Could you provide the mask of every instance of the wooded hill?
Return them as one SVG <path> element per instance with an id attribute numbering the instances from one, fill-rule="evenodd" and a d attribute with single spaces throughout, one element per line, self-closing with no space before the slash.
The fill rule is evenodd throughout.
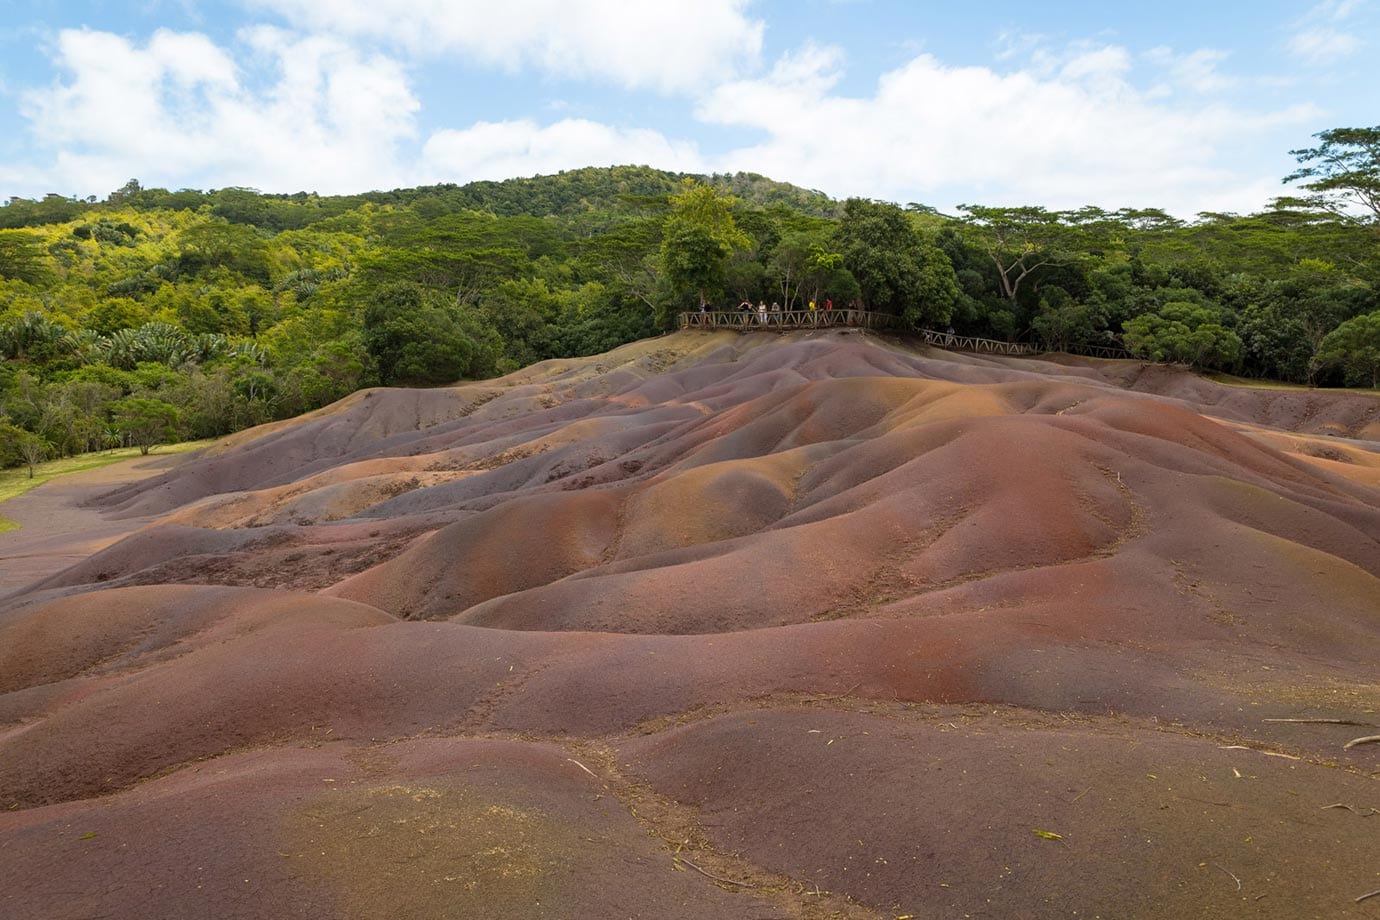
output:
<path id="1" fill-rule="evenodd" d="M 103 200 L 10 200 L 0 218 L 0 464 L 175 437 L 211 437 L 319 407 L 367 384 L 439 384 L 501 373 L 541 359 L 597 353 L 670 326 L 676 312 L 701 304 L 859 302 L 917 324 L 1062 349 L 1076 344 L 1122 344 L 1149 358 L 1301 383 L 1371 386 L 1380 372 L 1380 253 L 1375 222 L 1327 208 L 1323 199 L 1285 200 L 1260 215 L 1204 214 L 1187 223 L 1159 211 L 967 207 L 958 215 L 855 199 L 846 202 L 751 174 L 688 176 L 641 167 L 579 169 L 552 176 L 340 196 L 274 195 L 236 188 L 210 191 L 147 189 L 132 181 Z"/>

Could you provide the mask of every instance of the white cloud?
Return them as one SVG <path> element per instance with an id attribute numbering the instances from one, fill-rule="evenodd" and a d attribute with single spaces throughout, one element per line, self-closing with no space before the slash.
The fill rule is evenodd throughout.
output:
<path id="1" fill-rule="evenodd" d="M 274 11 L 305 28 L 396 43 L 417 54 L 461 54 L 484 66 L 514 71 L 531 67 L 557 78 L 591 78 L 630 88 L 693 92 L 707 82 L 754 67 L 759 60 L 764 24 L 745 15 L 748 0 L 656 0 L 650 3 L 621 0 L 509 0 L 500 4 L 483 0 L 308 0 L 250 0 L 254 5 Z"/>
<path id="2" fill-rule="evenodd" d="M 1069 59 L 1060 70 L 1060 75 L 1064 80 L 1085 82 L 1094 88 L 1117 87 L 1131 68 L 1131 58 L 1126 49 L 1115 46 L 1108 46 L 1084 51 Z"/>
<path id="3" fill-rule="evenodd" d="M 1370 0 L 1323 0 L 1312 9 L 1308 15 L 1340 21 L 1347 19 L 1354 13 L 1365 5 Z"/>
<path id="4" fill-rule="evenodd" d="M 1346 21 L 1364 6 L 1365 0 L 1324 0 L 1310 9 L 1308 13 L 1295 24 L 1295 31 L 1287 43 L 1288 52 L 1306 63 L 1317 66 L 1335 62 L 1354 55 L 1365 44 L 1346 26 Z"/>
<path id="5" fill-rule="evenodd" d="M 1240 153 L 1271 131 L 1303 124 L 1320 113 L 1310 106 L 1245 109 L 1209 95 L 1234 84 L 1216 71 L 1225 52 L 1156 49 L 1136 57 L 1116 43 L 1030 44 L 1020 62 L 956 68 L 924 53 L 880 77 L 871 93 L 843 94 L 844 53 L 835 46 L 808 44 L 780 58 L 771 69 L 706 85 L 693 107 L 693 116 L 717 138 L 741 136 L 735 150 L 705 154 L 690 140 L 693 122 L 673 134 L 574 116 L 586 107 L 547 107 L 549 122 L 520 118 L 443 128 L 418 142 L 416 98 L 406 69 L 392 56 L 362 52 L 340 33 L 365 31 L 355 19 L 392 6 L 385 0 L 370 6 L 343 0 L 341 31 L 306 35 L 268 26 L 248 27 L 224 47 L 199 34 L 159 31 L 142 44 L 108 33 L 72 29 L 59 34 L 54 50 L 55 83 L 22 94 L 23 111 L 47 160 L 0 165 L 0 194 L 45 192 L 106 193 L 131 177 L 169 187 L 246 185 L 277 191 L 349 192 L 427 182 L 509 178 L 594 165 L 637 163 L 683 171 L 752 171 L 834 194 L 923 201 L 947 208 L 962 201 L 1118 206 L 1152 204 L 1186 215 L 1202 210 L 1248 210 L 1261 206 L 1278 191 L 1277 178 L 1238 164 Z M 515 40 L 523 56 L 547 47 L 529 36 Z"/>
<path id="6" fill-rule="evenodd" d="M 665 169 L 691 172 L 703 170 L 705 164 L 691 144 L 671 142 L 658 132 L 641 129 L 621 129 L 583 119 L 565 119 L 543 128 L 528 119 L 493 123 L 482 122 L 463 130 L 443 130 L 434 134 L 424 146 L 422 171 L 425 181 L 465 181 L 548 174 L 579 167 L 630 164 L 646 164 Z"/>
<path id="7" fill-rule="evenodd" d="M 55 62 L 64 76 L 51 86 L 26 92 L 21 103 L 39 144 L 52 150 L 55 159 L 46 173 L 52 185 L 88 192 L 108 192 L 132 176 L 167 185 L 247 185 L 277 190 L 356 191 L 399 180 L 395 153 L 399 141 L 414 134 L 413 116 L 418 106 L 399 64 L 379 55 L 363 56 L 337 38 L 295 36 L 275 29 L 257 28 L 242 33 L 243 44 L 273 77 L 266 89 L 249 89 L 244 74 L 228 52 L 200 34 L 159 31 L 142 48 L 117 34 L 71 29 L 58 35 Z"/>
<path id="8" fill-rule="evenodd" d="M 1258 133 L 1316 115 L 1312 107 L 1291 107 L 1272 112 L 1248 112 L 1221 104 L 1168 105 L 1126 81 L 1131 59 L 1123 48 L 1081 48 L 1051 64 L 1051 54 L 1032 66 L 1002 73 L 983 67 L 948 67 L 930 55 L 920 55 L 901 68 L 882 75 L 872 96 L 847 97 L 820 90 L 818 80 L 783 81 L 775 75 L 716 87 L 700 104 L 697 115 L 706 122 L 764 132 L 766 139 L 718 159 L 718 168 L 749 170 L 837 194 L 926 201 L 946 207 L 956 203 L 955 197 L 992 203 L 1040 203 L 1062 207 L 1094 202 L 1109 206 L 1152 204 L 1189 214 L 1201 209 L 1251 209 L 1266 202 L 1263 182 L 1235 174 L 1222 153 Z"/>
<path id="9" fill-rule="evenodd" d="M 1146 60 L 1163 69 L 1174 87 L 1193 93 L 1214 93 L 1229 89 L 1237 85 L 1237 79 L 1219 73 L 1216 67 L 1230 57 L 1230 52 L 1205 48 L 1186 53 L 1179 53 L 1170 48 L 1161 46 L 1150 50 L 1145 55 Z"/>
<path id="10" fill-rule="evenodd" d="M 1340 60 L 1350 56 L 1360 49 L 1362 42 L 1353 35 L 1332 27 L 1322 26 L 1302 30 L 1294 34 L 1289 41 L 1288 48 L 1292 54 L 1311 64 L 1325 64 Z"/>
<path id="11" fill-rule="evenodd" d="M 999 33 L 993 44 L 996 60 L 1009 60 L 1014 58 L 1027 56 L 1046 44 L 1048 38 L 1040 33 L 1034 33 L 1017 30 L 1009 30 Z"/>

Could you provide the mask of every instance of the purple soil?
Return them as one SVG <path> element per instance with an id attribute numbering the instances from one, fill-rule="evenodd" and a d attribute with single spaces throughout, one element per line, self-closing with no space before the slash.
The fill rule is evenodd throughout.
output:
<path id="1" fill-rule="evenodd" d="M 150 480 L 126 484 L 79 513 L 126 539 L 79 553 L 30 531 L 40 577 L 0 605 L 0 855 L 0 915 L 27 916 L 724 916 L 729 917 L 1368 916 L 1352 898 L 1378 888 L 1369 818 L 1380 818 L 1380 744 L 1346 742 L 1380 731 L 1380 508 L 1375 397 L 1240 390 L 1142 364 L 959 357 L 857 335 L 677 335 L 577 361 L 549 362 L 480 386 L 366 393 L 294 422 L 243 434 Z M 204 883 L 189 866 L 218 866 Z"/>
<path id="2" fill-rule="evenodd" d="M 109 493 L 112 487 L 158 475 L 170 466 L 188 459 L 179 455 L 160 457 L 155 455 L 126 460 L 95 469 L 69 474 L 0 504 L 0 513 L 19 524 L 21 528 L 0 533 L 0 598 L 84 559 L 98 549 L 124 536 L 152 518 L 115 520 L 107 512 L 86 506 L 89 500 Z"/>

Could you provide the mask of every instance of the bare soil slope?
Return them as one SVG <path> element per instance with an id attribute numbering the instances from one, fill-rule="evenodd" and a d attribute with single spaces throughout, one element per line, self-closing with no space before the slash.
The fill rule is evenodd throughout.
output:
<path id="1" fill-rule="evenodd" d="M 1134 363 L 957 356 L 865 335 L 676 334 L 586 359 L 544 363 L 496 381 L 436 390 L 370 390 L 296 421 L 241 434 L 159 476 L 123 485 L 83 511 L 102 522 L 91 553 L 0 600 L 0 916 L 9 917 L 1031 917 L 1374 917 L 1380 888 L 1380 744 L 1347 742 L 1380 733 L 1380 400 L 1361 394 L 1241 390 Z"/>

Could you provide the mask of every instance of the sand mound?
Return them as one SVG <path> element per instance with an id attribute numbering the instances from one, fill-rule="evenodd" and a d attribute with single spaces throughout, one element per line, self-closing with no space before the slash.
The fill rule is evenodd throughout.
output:
<path id="1" fill-rule="evenodd" d="M 1135 363 L 955 356 L 857 334 L 682 334 L 641 342 L 589 360 L 546 362 L 497 381 L 431 391 L 371 390 L 302 419 L 257 430 L 99 500 L 103 532 L 133 531 L 0 605 L 0 852 L 0 914 L 19 916 L 669 916 L 893 918 L 899 916 L 1366 916 L 1352 898 L 1378 888 L 1369 840 L 1380 745 L 1345 743 L 1376 732 L 1380 641 L 1380 402 L 1363 394 L 1238 389 Z"/>

